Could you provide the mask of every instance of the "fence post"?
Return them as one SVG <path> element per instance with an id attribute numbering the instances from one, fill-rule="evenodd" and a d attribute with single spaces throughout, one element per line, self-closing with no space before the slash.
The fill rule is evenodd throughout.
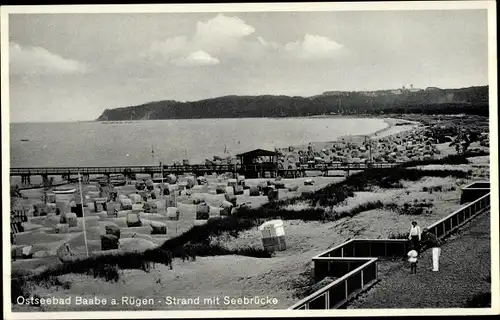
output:
<path id="1" fill-rule="evenodd" d="M 361 272 L 361 289 L 365 288 L 364 287 L 364 269 L 362 269 Z"/>
<path id="2" fill-rule="evenodd" d="M 330 305 L 329 302 L 329 291 L 326 291 L 325 294 L 325 309 L 330 309 L 329 306 Z"/>
<path id="3" fill-rule="evenodd" d="M 348 298 L 348 279 L 346 279 L 345 282 L 345 300 L 349 299 Z"/>

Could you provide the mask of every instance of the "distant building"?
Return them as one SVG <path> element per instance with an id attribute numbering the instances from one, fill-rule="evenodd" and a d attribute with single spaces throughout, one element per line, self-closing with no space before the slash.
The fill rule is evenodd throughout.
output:
<path id="1" fill-rule="evenodd" d="M 429 91 L 440 91 L 443 90 L 437 87 L 428 87 L 424 90 Z"/>
<path id="2" fill-rule="evenodd" d="M 326 95 L 343 96 L 349 96 L 351 92 L 347 91 L 325 91 L 327 92 L 323 92 L 322 95 Z"/>
<path id="3" fill-rule="evenodd" d="M 407 90 L 410 92 L 417 92 L 422 91 L 422 89 L 416 88 L 413 87 L 413 84 L 411 84 L 409 89 Z"/>
<path id="4" fill-rule="evenodd" d="M 377 92 L 371 91 L 362 91 L 358 93 L 365 96 L 376 97 L 378 95 Z"/>

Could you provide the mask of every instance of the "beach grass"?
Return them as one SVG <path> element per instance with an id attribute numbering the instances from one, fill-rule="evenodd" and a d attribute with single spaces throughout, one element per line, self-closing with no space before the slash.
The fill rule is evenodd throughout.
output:
<path id="1" fill-rule="evenodd" d="M 326 207 L 332 207 L 344 201 L 348 198 L 354 196 L 354 192 L 366 190 L 369 186 L 378 186 L 386 189 L 391 188 L 401 180 L 415 181 L 425 177 L 453 177 L 464 178 L 468 173 L 458 170 L 423 170 L 407 168 L 392 168 L 394 169 L 367 170 L 354 174 L 343 181 L 329 185 L 324 188 L 305 196 L 293 199 L 268 203 L 258 208 L 240 208 L 234 216 L 209 220 L 206 224 L 194 226 L 180 235 L 167 240 L 157 248 L 148 250 L 141 253 L 122 253 L 114 255 L 103 255 L 66 263 L 40 273 L 36 278 L 42 280 L 51 276 L 69 273 L 90 273 L 97 277 L 103 277 L 108 280 L 117 279 L 113 271 L 115 266 L 120 269 L 138 269 L 146 271 L 150 268 L 150 263 L 157 263 L 170 264 L 172 258 L 194 258 L 198 256 L 224 255 L 233 254 L 263 258 L 271 255 L 260 248 L 242 248 L 228 249 L 216 244 L 210 243 L 210 239 L 227 233 L 234 237 L 240 232 L 256 227 L 262 220 L 278 218 L 288 220 L 319 221 L 330 221 L 349 216 L 351 217 L 361 212 L 389 206 L 378 200 L 360 204 L 347 210 L 325 210 Z M 285 205 L 296 203 L 298 199 L 307 201 L 315 206 L 301 210 L 294 210 L 284 209 Z"/>
<path id="2" fill-rule="evenodd" d="M 485 151 L 481 150 L 479 151 L 469 151 L 459 154 L 454 154 L 448 155 L 444 157 L 436 159 L 431 159 L 414 161 L 410 161 L 406 162 L 401 165 L 403 167 L 411 167 L 429 165 L 451 165 L 468 164 L 471 162 L 467 159 L 473 157 L 486 156 L 490 153 Z"/>
<path id="3" fill-rule="evenodd" d="M 81 258 L 54 265 L 37 274 L 30 272 L 16 272 L 12 274 L 12 293 L 13 304 L 19 295 L 28 296 L 32 284 L 43 285 L 50 283 L 54 286 L 64 286 L 68 284 L 59 283 L 57 277 L 67 274 L 85 274 L 111 282 L 117 282 L 120 277 L 120 270 L 135 269 L 149 272 L 155 263 L 172 266 L 172 258 L 179 258 L 183 260 L 196 260 L 197 256 L 239 255 L 260 258 L 270 258 L 273 254 L 261 248 L 250 247 L 228 248 L 219 243 L 212 243 L 211 239 L 226 233 L 236 237 L 240 231 L 255 227 L 257 221 L 232 217 L 218 219 L 213 219 L 202 225 L 194 226 L 186 232 L 178 236 L 165 241 L 160 247 L 140 252 L 122 252 L 104 255 L 91 256 L 87 258 Z"/>
<path id="4" fill-rule="evenodd" d="M 445 177 L 466 178 L 469 173 L 462 170 L 425 170 L 401 167 L 387 169 L 369 169 L 352 175 L 340 182 L 334 183 L 309 194 L 305 194 L 297 198 L 266 204 L 263 207 L 267 209 L 274 209 L 279 208 L 299 202 L 308 202 L 314 207 L 331 207 L 336 205 L 353 196 L 355 191 L 368 191 L 373 187 L 379 187 L 385 189 L 402 188 L 401 181 L 416 181 L 424 177 Z M 251 216 L 247 213 L 247 217 Z"/>

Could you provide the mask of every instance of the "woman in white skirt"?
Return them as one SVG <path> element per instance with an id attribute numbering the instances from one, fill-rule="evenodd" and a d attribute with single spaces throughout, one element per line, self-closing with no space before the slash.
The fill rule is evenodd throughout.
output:
<path id="1" fill-rule="evenodd" d="M 427 247 L 431 248 L 432 252 L 433 267 L 432 270 L 436 272 L 439 271 L 439 259 L 441 252 L 441 241 L 433 234 L 429 232 L 427 228 L 425 228 L 422 233 L 423 239 L 422 244 L 426 245 Z"/>

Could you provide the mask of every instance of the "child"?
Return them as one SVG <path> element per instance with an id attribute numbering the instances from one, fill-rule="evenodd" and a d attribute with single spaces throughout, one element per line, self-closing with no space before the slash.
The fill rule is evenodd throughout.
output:
<path id="1" fill-rule="evenodd" d="M 410 263 L 411 274 L 415 273 L 416 275 L 417 271 L 417 258 L 418 254 L 414 247 L 411 247 L 411 249 L 407 254 L 409 258 L 408 260 Z"/>

